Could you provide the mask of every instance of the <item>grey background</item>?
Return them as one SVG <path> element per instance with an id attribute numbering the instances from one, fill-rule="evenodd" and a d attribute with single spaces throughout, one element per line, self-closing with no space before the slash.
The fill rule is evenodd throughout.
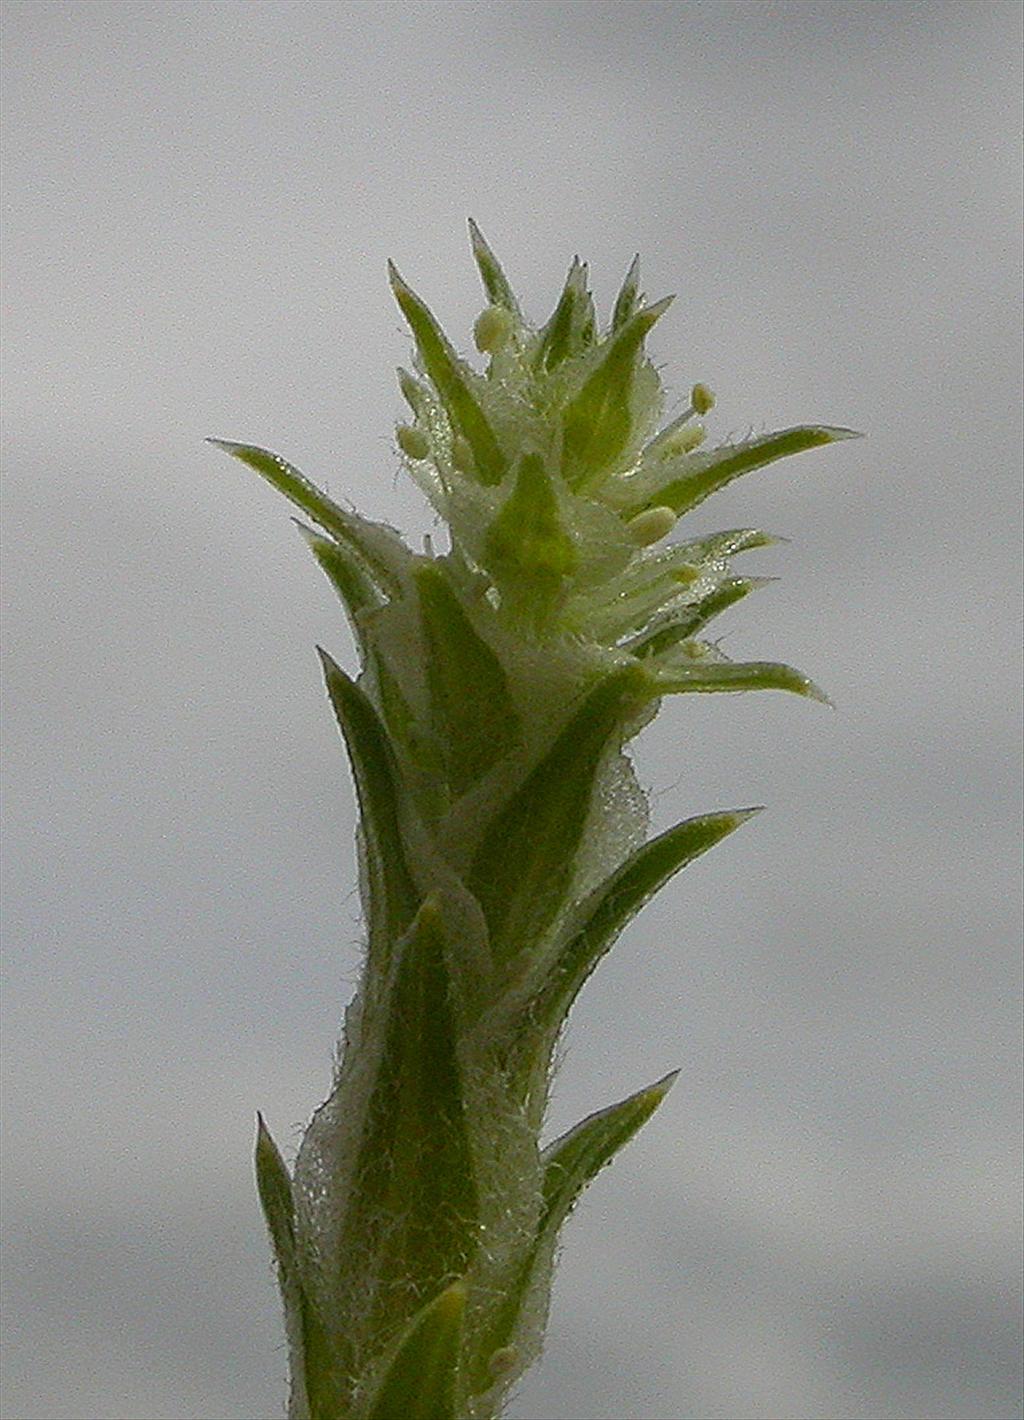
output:
<path id="1" fill-rule="evenodd" d="M 815 419 L 857 426 L 871 437 L 754 474 L 699 511 L 693 529 L 758 524 L 794 538 L 758 561 L 783 580 L 722 622 L 731 654 L 791 658 L 831 690 L 838 712 L 782 697 L 684 698 L 667 706 L 637 754 L 658 826 L 697 811 L 762 801 L 771 809 L 652 904 L 587 991 L 572 1028 L 551 1129 L 680 1065 L 679 1085 L 648 1130 L 598 1183 L 568 1229 L 546 1359 L 517 1397 L 515 1417 L 1007 1417 L 1019 1415 L 1019 76 L 1020 9 L 1013 3 L 203 3 L 6 4 L 6 268 L 5 1413 L 10 1419 L 279 1416 L 286 1358 L 248 1159 L 257 1106 L 289 1149 L 327 1085 L 332 1047 L 357 963 L 352 792 L 318 679 L 313 643 L 353 655 L 339 613 L 275 495 L 200 441 L 207 433 L 269 444 L 364 510 L 418 536 L 430 523 L 417 493 L 398 478 L 390 431 L 401 410 L 391 371 L 408 350 L 383 274 L 391 255 L 464 345 L 480 302 L 463 223 L 476 215 L 536 317 L 546 316 L 574 250 L 589 258 L 605 310 L 635 249 L 651 296 L 679 292 L 652 343 L 678 401 L 696 377 L 716 388 L 715 436 Z"/>

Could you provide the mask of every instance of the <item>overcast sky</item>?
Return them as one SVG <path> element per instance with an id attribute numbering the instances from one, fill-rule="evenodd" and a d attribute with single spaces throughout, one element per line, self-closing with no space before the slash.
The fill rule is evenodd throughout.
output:
<path id="1" fill-rule="evenodd" d="M 731 655 L 791 659 L 831 692 L 837 711 L 780 696 L 684 698 L 667 706 L 636 755 L 658 826 L 699 811 L 763 802 L 770 810 L 675 882 L 628 933 L 579 1003 L 552 1113 L 551 1130 L 680 1066 L 677 1088 L 642 1136 L 596 1184 L 568 1227 L 546 1357 L 514 1403 L 515 1420 L 906 1420 L 1020 1416 L 1020 132 L 1020 7 L 1015 3 L 587 3 L 6 0 L 5 173 L 5 1411 L 8 1420 L 265 1420 L 282 1414 L 286 1360 L 249 1157 L 256 1107 L 290 1151 L 328 1086 L 331 1052 L 358 960 L 351 790 L 312 649 L 320 641 L 351 666 L 349 635 L 281 500 L 201 442 L 211 434 L 270 445 L 364 510 L 419 538 L 430 519 L 416 492 L 396 477 L 394 369 L 408 349 L 383 273 L 390 255 L 465 345 L 480 301 L 464 220 L 476 216 L 536 318 L 547 315 L 574 251 L 588 259 L 605 311 L 635 250 L 649 295 L 679 294 L 651 341 L 676 401 L 696 378 L 715 388 L 714 436 L 824 420 L 870 436 L 753 474 L 699 510 L 692 529 L 760 525 L 793 540 L 759 555 L 759 571 L 782 579 L 721 622 Z"/>

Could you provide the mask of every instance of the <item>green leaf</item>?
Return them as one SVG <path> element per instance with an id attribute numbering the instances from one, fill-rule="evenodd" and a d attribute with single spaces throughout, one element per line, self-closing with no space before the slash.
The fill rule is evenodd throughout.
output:
<path id="1" fill-rule="evenodd" d="M 543 1187 L 543 1213 L 539 1231 L 557 1230 L 568 1215 L 580 1194 L 596 1175 L 638 1131 L 664 1099 L 679 1073 L 675 1070 L 652 1085 L 607 1108 L 590 1115 L 544 1150 L 541 1159 L 544 1170 Z"/>
<path id="2" fill-rule="evenodd" d="M 530 950 L 559 911 L 572 882 L 578 853 L 590 810 L 595 780 L 610 748 L 617 748 L 629 717 L 650 693 L 650 682 L 637 667 L 627 667 L 611 673 L 592 690 L 539 763 L 489 826 L 470 871 L 468 884 L 484 910 L 496 963 L 507 962 L 516 952 Z"/>
<path id="3" fill-rule="evenodd" d="M 320 1401 L 331 1392 L 333 1367 L 329 1345 L 322 1327 L 304 1292 L 296 1245 L 294 1201 L 290 1176 L 282 1157 L 268 1130 L 261 1114 L 257 1114 L 257 1136 L 255 1152 L 255 1167 L 258 1195 L 270 1235 L 286 1319 L 293 1399 L 302 1398 L 313 1420 L 330 1413 Z"/>
<path id="4" fill-rule="evenodd" d="M 627 272 L 614 305 L 611 326 L 612 332 L 617 333 L 633 317 L 639 302 L 639 253 L 634 258 Z"/>
<path id="5" fill-rule="evenodd" d="M 565 935 L 565 942 L 548 969 L 528 1008 L 530 1019 L 556 1032 L 585 981 L 628 923 L 675 874 L 716 845 L 759 810 L 755 808 L 710 814 L 689 819 L 667 830 L 638 849 L 582 903 Z"/>
<path id="6" fill-rule="evenodd" d="M 464 1106 L 455 999 L 446 955 L 446 933 L 439 900 L 428 896 L 396 951 L 397 965 L 388 1001 L 383 1045 L 368 1099 L 353 1176 L 359 1182 L 351 1192 L 336 1265 L 350 1268 L 353 1257 L 363 1259 L 369 1276 L 376 1280 L 376 1295 L 366 1298 L 369 1334 L 408 1321 L 410 1300 L 430 1294 L 469 1267 L 476 1244 L 477 1199 L 473 1158 Z"/>
<path id="7" fill-rule="evenodd" d="M 429 397 L 425 386 L 406 370 L 400 367 L 396 371 L 401 392 L 415 417 L 426 422 L 429 415 Z"/>
<path id="8" fill-rule="evenodd" d="M 540 456 L 532 453 L 520 461 L 513 489 L 488 530 L 484 550 L 484 561 L 501 586 L 504 605 L 540 633 L 561 599 L 566 580 L 575 571 L 578 559 L 572 536 L 565 527 L 553 483 Z"/>
<path id="9" fill-rule="evenodd" d="M 695 635 L 715 617 L 769 580 L 762 578 L 728 578 L 695 604 L 683 608 L 671 618 L 650 629 L 631 643 L 628 648 L 640 658 L 663 653 L 678 643 Z"/>
<path id="10" fill-rule="evenodd" d="M 671 297 L 636 312 L 609 341 L 600 362 L 566 406 L 563 417 L 562 473 L 571 487 L 579 490 L 612 464 L 627 445 L 632 427 L 631 402 L 639 354 L 646 335 L 671 303 Z"/>
<path id="11" fill-rule="evenodd" d="M 323 536 L 296 520 L 296 525 L 310 548 L 318 564 L 324 572 L 345 608 L 362 655 L 366 655 L 365 638 L 359 616 L 363 612 L 377 609 L 385 603 L 375 583 L 356 554 L 350 548 Z"/>
<path id="12" fill-rule="evenodd" d="M 457 1420 L 458 1390 L 458 1367 L 467 1289 L 464 1283 L 455 1281 L 416 1314 L 399 1341 L 380 1381 L 379 1386 L 366 1412 L 366 1420 Z"/>
<path id="13" fill-rule="evenodd" d="M 280 1269 L 291 1277 L 295 1273 L 296 1257 L 294 1224 L 295 1218 L 291 1179 L 284 1161 L 265 1124 L 262 1115 L 258 1113 L 255 1155 L 255 1167 L 258 1195 L 271 1238 L 275 1258 Z"/>
<path id="14" fill-rule="evenodd" d="M 788 456 L 845 439 L 859 437 L 855 431 L 824 426 L 798 426 L 793 428 L 702 454 L 690 454 L 686 460 L 686 472 L 650 492 L 644 504 L 667 506 L 682 515 L 741 475 Z"/>
<path id="15" fill-rule="evenodd" d="M 654 672 L 653 681 L 656 694 L 696 692 L 736 692 L 767 689 L 789 691 L 827 704 L 831 703 L 823 691 L 802 673 L 785 664 L 766 662 L 703 661 L 698 659 L 689 664 L 680 664 L 677 660 L 670 666 L 648 662 Z"/>
<path id="16" fill-rule="evenodd" d="M 505 673 L 495 651 L 477 634 L 441 566 L 435 562 L 421 565 L 415 574 L 428 653 L 426 668 L 433 723 L 452 791 L 460 796 L 516 745 L 519 735 L 518 719 L 508 691 Z"/>
<path id="17" fill-rule="evenodd" d="M 328 692 L 348 749 L 359 805 L 370 880 L 371 915 L 370 928 L 371 953 L 385 953 L 407 928 L 419 905 L 420 896 L 409 866 L 399 810 L 402 789 L 387 735 L 369 699 L 324 650 L 319 650 Z"/>
<path id="18" fill-rule="evenodd" d="M 469 218 L 469 228 L 473 255 L 478 267 L 488 301 L 493 305 L 501 306 L 520 318 L 520 311 L 516 298 L 501 266 L 474 220 Z"/>
<path id="19" fill-rule="evenodd" d="M 500 483 L 507 469 L 507 461 L 471 385 L 471 373 L 454 351 L 429 309 L 404 281 L 392 264 L 389 271 L 393 292 L 413 334 L 424 368 L 435 386 L 455 427 L 467 440 L 473 455 L 476 473 L 481 483 L 492 486 Z"/>
<path id="20" fill-rule="evenodd" d="M 206 440 L 251 467 L 322 527 L 359 557 L 381 590 L 392 596 L 401 595 L 407 570 L 412 555 L 394 530 L 342 509 L 283 458 L 263 448 L 216 439 Z"/>
<path id="21" fill-rule="evenodd" d="M 534 1238 L 505 1289 L 500 1305 L 480 1343 L 475 1370 L 476 1387 L 483 1390 L 487 1381 L 486 1359 L 513 1341 L 522 1308 L 540 1271 L 550 1260 L 562 1225 L 584 1188 L 647 1121 L 666 1095 L 680 1072 L 675 1071 L 643 1090 L 603 1110 L 589 1116 L 543 1151 L 542 1208 Z"/>

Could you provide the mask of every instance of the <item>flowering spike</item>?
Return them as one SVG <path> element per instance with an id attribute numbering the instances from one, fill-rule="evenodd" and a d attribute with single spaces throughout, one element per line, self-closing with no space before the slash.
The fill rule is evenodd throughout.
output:
<path id="1" fill-rule="evenodd" d="M 634 259 L 604 330 L 598 332 L 585 264 L 575 258 L 552 316 L 539 330 L 527 323 L 492 251 L 471 221 L 469 234 L 488 304 L 473 326 L 476 347 L 489 357 L 482 375 L 453 348 L 429 309 L 391 267 L 392 289 L 416 343 L 416 374 L 397 374 L 411 417 L 396 428 L 396 447 L 448 532 L 443 552 L 433 533 L 415 555 L 394 531 L 343 509 L 284 460 L 252 445 L 221 444 L 287 496 L 322 531 L 302 530 L 352 620 L 361 671 L 352 678 L 323 653 L 326 686 L 348 751 L 358 801 L 360 880 L 368 933 L 361 985 L 346 1014 L 344 1048 L 330 1097 L 311 1120 L 290 1175 L 261 1124 L 256 1173 L 284 1296 L 292 1378 L 291 1420 L 491 1420 L 540 1349 L 559 1227 L 587 1183 L 656 1108 L 672 1076 L 598 1113 L 540 1151 L 555 1042 L 582 985 L 629 921 L 678 871 L 731 833 L 751 811 L 699 815 L 647 841 L 645 807 L 626 748 L 668 694 L 780 689 L 824 700 L 810 679 L 782 663 L 731 661 L 701 636 L 710 621 L 766 580 L 733 576 L 731 558 L 776 540 L 752 529 L 675 536 L 676 519 L 742 473 L 850 433 L 814 424 L 698 452 L 713 394 L 698 381 L 683 414 L 663 426 L 664 390 L 644 340 L 669 303 L 644 304 Z"/>

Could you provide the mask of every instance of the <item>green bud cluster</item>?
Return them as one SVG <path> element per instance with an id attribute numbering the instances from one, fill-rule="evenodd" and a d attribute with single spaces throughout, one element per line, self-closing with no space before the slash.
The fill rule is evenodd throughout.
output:
<path id="1" fill-rule="evenodd" d="M 367 938 L 362 982 L 348 1013 L 332 1094 L 314 1116 L 290 1172 L 260 1120 L 256 1177 L 274 1248 L 290 1340 L 291 1420 L 486 1420 L 499 1414 L 510 1387 L 540 1352 L 558 1232 L 583 1188 L 658 1106 L 674 1076 L 632 1094 L 543 1147 L 540 1141 L 556 1044 L 579 990 L 627 923 L 668 879 L 739 826 L 754 810 L 708 813 L 647 839 L 645 803 L 623 749 L 669 693 L 781 689 L 823 699 L 808 678 L 781 663 L 730 661 L 703 636 L 709 621 L 762 583 L 732 574 L 730 558 L 772 540 L 748 529 L 663 544 L 682 515 L 741 474 L 851 432 L 812 424 L 698 453 L 714 395 L 698 382 L 686 411 L 661 429 L 664 394 L 644 341 L 670 302 L 646 303 L 633 261 L 605 327 L 599 326 L 584 264 L 575 259 L 550 320 L 531 327 L 490 247 L 471 223 L 472 244 L 487 302 L 472 331 L 483 370 L 459 355 L 424 302 L 391 267 L 392 290 L 414 338 L 414 368 L 398 375 L 412 417 L 396 429 L 399 453 L 449 531 L 446 552 L 414 554 L 394 530 L 342 508 L 280 457 L 253 446 L 215 441 L 282 491 L 309 519 L 302 532 L 350 616 L 362 664 L 355 680 L 322 652 L 328 694 L 348 750 L 360 811 L 359 852 Z"/>

